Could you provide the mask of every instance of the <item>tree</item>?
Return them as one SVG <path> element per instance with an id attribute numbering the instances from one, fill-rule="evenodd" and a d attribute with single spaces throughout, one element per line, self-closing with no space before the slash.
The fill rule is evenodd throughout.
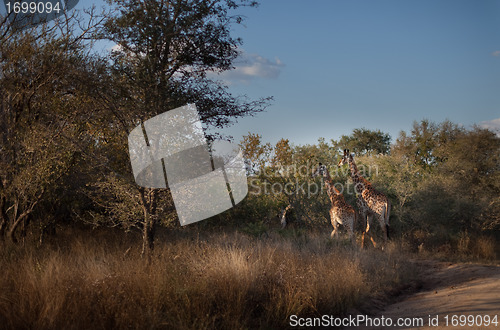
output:
<path id="1" fill-rule="evenodd" d="M 248 175 L 257 174 L 265 169 L 266 163 L 269 162 L 269 159 L 272 152 L 272 146 L 268 143 L 262 144 L 262 136 L 258 134 L 250 133 L 249 131 L 248 135 L 244 136 L 242 140 L 239 145 L 242 149 L 247 163 Z"/>
<path id="2" fill-rule="evenodd" d="M 249 133 L 243 140 L 240 145 L 252 167 L 249 180 L 250 196 L 247 203 L 254 203 L 255 208 L 259 208 L 259 205 L 264 205 L 268 210 L 273 208 L 274 214 L 278 214 L 284 227 L 289 214 L 293 210 L 294 217 L 300 223 L 305 224 L 324 223 L 327 213 L 329 202 L 323 183 L 312 178 L 312 174 L 320 162 L 327 164 L 332 175 L 344 182 L 347 177 L 341 179 L 337 170 L 336 161 L 338 155 L 334 147 L 326 143 L 324 139 L 320 138 L 317 145 L 293 146 L 288 139 L 280 139 L 273 147 L 268 143 L 263 143 L 260 135 Z"/>
<path id="3" fill-rule="evenodd" d="M 401 223 L 405 224 L 407 229 L 411 228 L 411 220 L 408 214 L 408 209 L 415 195 L 419 188 L 418 186 L 421 181 L 425 179 L 420 168 L 401 155 L 392 154 L 381 157 L 373 157 L 369 160 L 373 163 L 368 165 L 376 168 L 377 172 L 372 179 L 372 183 L 381 187 L 387 194 L 387 196 L 393 199 L 392 205 L 395 214 Z M 368 161 L 365 156 L 364 161 Z M 391 222 L 391 227 L 395 224 Z"/>
<path id="4" fill-rule="evenodd" d="M 492 131 L 478 127 L 474 127 L 469 130 L 456 133 L 444 143 L 435 149 L 434 153 L 436 157 L 442 160 L 436 172 L 443 177 L 450 178 L 446 186 L 451 195 L 461 202 L 463 206 L 461 212 L 461 223 L 467 229 L 477 230 L 498 228 L 500 221 L 500 138 Z M 470 214 L 465 218 L 463 214 Z"/>
<path id="5" fill-rule="evenodd" d="M 205 1 L 197 0 L 169 0 L 165 1 L 149 0 L 112 0 L 119 13 L 104 24 L 101 37 L 115 42 L 118 48 L 111 56 L 114 83 L 108 96 L 108 104 L 116 125 L 105 124 L 101 129 L 110 148 L 103 146 L 101 154 L 116 159 L 124 160 L 128 152 L 126 142 L 127 136 L 131 129 L 153 116 L 189 103 L 195 103 L 205 127 L 221 128 L 233 122 L 236 118 L 254 114 L 263 110 L 269 102 L 270 98 L 249 101 L 244 97 L 236 97 L 229 93 L 227 86 L 207 78 L 207 72 L 220 72 L 231 69 L 233 61 L 238 55 L 237 47 L 241 44 L 241 40 L 232 38 L 229 31 L 233 23 L 242 23 L 242 16 L 231 16 L 230 12 L 243 5 L 256 6 L 255 2 L 220 0 Z M 134 183 L 128 163 L 109 163 L 106 179 L 92 186 L 92 194 L 106 211 L 106 215 L 113 224 L 125 222 L 143 230 L 143 254 L 153 251 L 155 227 L 162 218 L 170 217 L 174 210 L 168 188 L 164 191 L 139 187 Z M 135 202 L 117 203 L 108 197 L 115 195 L 119 190 L 121 198 L 134 200 Z M 124 214 L 121 210 L 132 205 L 138 207 L 144 215 L 137 219 L 138 210 Z M 212 134 L 207 137 L 212 141 L 218 134 Z M 107 197 L 95 197 L 103 192 Z"/>
<path id="6" fill-rule="evenodd" d="M 497 228 L 500 223 L 498 215 L 500 207 L 499 193 L 500 139 L 491 131 L 477 127 L 467 129 L 447 121 L 437 124 L 424 120 L 419 123 L 415 122 L 411 134 L 401 133 L 391 153 L 397 162 L 391 161 L 392 166 L 405 163 L 405 167 L 400 169 L 403 173 L 412 174 L 407 178 L 397 173 L 393 176 L 396 180 L 392 188 L 400 201 L 408 205 L 413 202 L 413 208 L 407 205 L 408 214 L 413 213 L 413 222 L 424 226 L 435 225 L 447 226 L 451 231 L 466 230 L 478 231 Z M 411 187 L 413 181 L 414 188 L 407 195 L 404 187 Z"/>
<path id="7" fill-rule="evenodd" d="M 415 121 L 410 135 L 402 131 L 395 143 L 393 150 L 396 154 L 405 155 L 414 164 L 421 167 L 426 170 L 430 170 L 436 165 L 444 160 L 435 154 L 435 150 L 441 146 L 446 145 L 449 141 L 453 141 L 456 137 L 463 133 L 463 129 L 449 121 L 445 121 L 439 125 L 424 119 L 419 123 Z"/>
<path id="8" fill-rule="evenodd" d="M 371 153 L 382 154 L 387 154 L 390 150 L 390 144 L 391 138 L 389 134 L 381 132 L 380 130 L 369 130 L 365 128 L 358 128 L 353 130 L 352 134 L 347 136 L 343 134 L 336 144 L 340 149 L 348 149 L 350 150 L 358 155 L 373 154 Z"/>
<path id="9" fill-rule="evenodd" d="M 247 3 L 224 0 L 214 0 L 210 1 L 194 0 L 186 1 L 128 0 L 124 1 L 114 1 L 120 13 L 117 17 L 110 18 L 104 26 L 103 37 L 116 43 L 119 49 L 112 54 L 114 73 L 121 78 L 121 91 L 132 104 L 135 118 L 143 120 L 152 116 L 195 101 L 203 123 L 217 127 L 224 127 L 236 118 L 262 111 L 270 98 L 245 103 L 245 97 L 234 97 L 228 91 L 227 87 L 218 82 L 207 79 L 207 72 L 221 72 L 231 69 L 233 61 L 238 55 L 237 47 L 241 44 L 241 40 L 232 38 L 230 34 L 231 24 L 242 22 L 242 16 L 230 16 L 229 12 Z M 249 2 L 248 5 L 255 6 L 256 2 Z"/>
<path id="10" fill-rule="evenodd" d="M 94 17 L 89 17 L 88 29 L 75 33 L 75 24 L 79 22 L 76 16 L 66 16 L 62 20 L 32 28 L 19 30 L 8 24 L 7 17 L 3 18 L 0 28 L 0 143 L 0 236 L 6 235 L 15 243 L 18 239 L 16 234 L 21 225 L 25 229 L 31 217 L 43 203 L 56 204 L 61 200 L 58 190 L 66 177 L 80 159 L 81 151 L 73 141 L 79 141 L 80 146 L 84 144 L 91 145 L 91 141 L 85 141 L 81 139 L 88 117 L 93 111 L 92 101 L 93 89 L 99 75 L 99 62 L 88 56 L 85 39 L 94 27 Z M 40 217 L 41 224 L 45 217 Z"/>

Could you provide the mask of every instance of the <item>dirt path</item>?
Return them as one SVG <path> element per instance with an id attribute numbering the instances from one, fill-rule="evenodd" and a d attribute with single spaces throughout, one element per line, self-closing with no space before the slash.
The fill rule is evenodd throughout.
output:
<path id="1" fill-rule="evenodd" d="M 386 328 L 399 329 L 500 329 L 500 266 L 488 266 L 473 264 L 455 264 L 425 261 L 420 263 L 424 270 L 422 287 L 419 293 L 410 296 L 397 303 L 386 306 L 384 310 L 373 317 L 375 322 L 381 322 L 380 318 L 391 319 L 392 326 L 388 327 L 388 321 L 384 322 L 385 326 L 371 327 L 364 327 L 364 329 L 382 329 Z M 483 326 L 488 315 L 492 321 L 496 315 L 497 325 L 492 324 L 488 327 Z M 395 326 L 399 318 L 407 318 L 405 326 Z M 483 325 L 478 324 L 482 319 Z M 448 316 L 448 323 L 446 323 L 446 316 Z"/>
<path id="2" fill-rule="evenodd" d="M 381 300 L 372 301 L 369 316 L 353 314 L 353 318 L 368 317 L 369 320 L 358 320 L 357 324 L 366 326 L 347 327 L 343 329 L 500 329 L 500 266 L 492 266 L 473 264 L 456 264 L 433 261 L 418 261 L 419 267 L 423 270 L 418 292 L 397 298 L 399 302 L 387 305 Z M 489 327 L 484 325 L 489 320 Z M 406 322 L 399 326 L 398 322 Z M 374 309 L 380 311 L 373 313 Z M 484 324 L 479 324 L 480 320 Z"/>

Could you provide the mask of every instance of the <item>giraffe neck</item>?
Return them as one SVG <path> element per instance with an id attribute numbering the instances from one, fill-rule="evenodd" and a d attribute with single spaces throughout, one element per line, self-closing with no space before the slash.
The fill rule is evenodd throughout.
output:
<path id="1" fill-rule="evenodd" d="M 363 176 L 361 176 L 353 159 L 351 157 L 349 160 L 349 164 L 351 172 L 351 177 L 354 183 L 355 187 L 357 193 L 361 193 L 366 189 L 367 189 L 370 184 Z"/>
<path id="2" fill-rule="evenodd" d="M 324 176 L 325 188 L 326 186 L 327 193 L 330 198 L 331 202 L 334 203 L 334 201 L 337 195 L 341 194 L 340 193 L 335 187 L 328 170 L 327 168 Z"/>
<path id="3" fill-rule="evenodd" d="M 351 175 L 351 177 L 355 182 L 355 184 L 358 180 L 359 175 L 357 167 L 353 159 L 351 157 L 349 160 L 349 164 Z"/>

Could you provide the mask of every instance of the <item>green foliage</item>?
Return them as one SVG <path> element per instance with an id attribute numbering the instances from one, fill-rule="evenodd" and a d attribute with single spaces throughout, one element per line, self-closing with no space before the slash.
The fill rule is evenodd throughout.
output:
<path id="1" fill-rule="evenodd" d="M 447 121 L 439 124 L 424 121 L 419 124 L 415 123 L 411 134 L 402 133 L 394 146 L 390 156 L 373 158 L 378 165 L 380 175 L 373 181 L 387 187 L 387 191 L 392 199 L 398 226 L 403 230 L 425 230 L 433 233 L 438 232 L 445 228 L 448 233 L 448 238 L 439 240 L 444 242 L 461 232 L 468 231 L 474 235 L 500 228 L 499 213 L 500 138 L 491 131 L 477 127 L 468 130 Z M 391 225 L 396 224 L 392 220 Z"/>
<path id="2" fill-rule="evenodd" d="M 280 229 L 278 230 L 279 236 L 285 239 L 290 240 L 297 242 L 300 242 L 307 241 L 307 232 L 304 228 L 300 228 L 294 227 L 292 228 L 286 228 Z"/>
<path id="3" fill-rule="evenodd" d="M 2 100 L 0 123 L 0 236 L 7 234 L 15 240 L 19 226 L 27 227 L 34 216 L 42 227 L 68 217 L 100 225 L 120 226 L 128 230 L 132 228 L 146 229 L 157 222 L 170 227 L 176 218 L 169 190 L 142 189 L 136 185 L 130 171 L 126 140 L 129 130 L 145 119 L 188 102 L 196 102 L 205 127 L 220 128 L 229 124 L 237 118 L 262 111 L 269 102 L 269 98 L 251 101 L 230 95 L 228 87 L 207 78 L 207 72 L 223 72 L 231 67 L 241 41 L 230 34 L 232 25 L 241 23 L 244 17 L 232 14 L 240 6 L 255 6 L 255 2 L 214 0 L 210 1 L 193 0 L 185 1 L 121 0 L 112 2 L 118 10 L 114 16 L 108 16 L 100 30 L 100 36 L 118 44 L 121 48 L 108 58 L 88 54 L 93 50 L 85 42 L 96 29 L 93 25 L 79 34 L 71 27 L 79 22 L 76 17 L 69 17 L 52 28 L 44 24 L 32 30 L 12 31 L 5 20 L 0 25 L 0 89 Z M 338 168 L 339 151 L 347 148 L 354 152 L 358 166 L 364 177 L 392 201 L 391 227 L 402 236 L 430 242 L 446 241 L 450 247 L 469 246 L 465 235 L 485 235 L 500 228 L 500 139 L 494 132 L 478 127 L 467 129 L 448 121 L 437 123 L 423 120 L 414 123 L 411 132 L 401 132 L 391 149 L 389 133 L 359 128 L 335 141 L 321 138 L 313 145 L 294 145 L 285 137 L 274 146 L 263 142 L 261 136 L 249 133 L 241 143 L 249 166 L 249 196 L 236 207 L 197 226 L 238 225 L 253 235 L 260 236 L 267 227 L 279 226 L 280 217 L 289 205 L 288 217 L 301 228 L 330 226 L 328 211 L 330 204 L 321 178 L 311 179 L 311 174 L 319 163 L 326 164 L 335 183 L 339 185 L 348 203 L 355 205 L 355 196 L 347 167 Z M 489 239 L 484 239 L 480 254 L 488 255 Z M 460 232 L 463 237 L 453 241 Z"/>
<path id="4" fill-rule="evenodd" d="M 122 0 L 107 2 L 117 10 L 111 14 L 98 17 L 93 13 L 83 18 L 74 13 L 48 24 L 21 31 L 12 28 L 7 17 L 0 17 L 0 90 L 1 94 L 0 141 L 0 237 L 6 232 L 14 241 L 16 226 L 27 226 L 32 215 L 43 218 L 43 210 L 65 209 L 64 215 L 99 226 L 104 225 L 119 226 L 125 229 L 140 228 L 152 247 L 156 223 L 171 224 L 174 212 L 172 199 L 168 190 L 143 189 L 135 184 L 130 168 L 127 139 L 130 130 L 152 116 L 189 103 L 196 103 L 203 124 L 208 128 L 223 128 L 238 118 L 260 112 L 270 103 L 270 97 L 252 101 L 245 97 L 233 96 L 222 82 L 209 79 L 207 73 L 219 73 L 231 68 L 242 41 L 231 34 L 232 26 L 244 20 L 235 10 L 245 6 L 256 7 L 255 1 L 196 0 L 182 1 Z M 115 42 L 119 47 L 108 56 L 93 52 L 92 46 L 99 38 Z M 210 141 L 218 135 L 212 131 L 207 134 Z"/>
<path id="5" fill-rule="evenodd" d="M 257 238 L 261 237 L 267 233 L 268 229 L 264 222 L 265 221 L 259 220 L 261 221 L 251 222 L 247 223 L 241 227 L 241 231 L 244 233 Z"/>
<path id="6" fill-rule="evenodd" d="M 93 30 L 92 25 L 80 35 L 72 28 L 77 17 L 73 16 L 51 27 L 43 24 L 35 28 L 20 31 L 13 29 L 6 18 L 1 17 L 0 22 L 0 178 L 0 238 L 6 233 L 12 241 L 17 241 L 16 232 L 22 222 L 23 228 L 27 227 L 31 215 L 36 214 L 41 227 L 44 218 L 53 219 L 51 212 L 62 207 L 66 189 L 64 185 L 82 159 L 82 152 L 87 150 L 90 142 L 84 137 L 85 126 L 92 116 L 96 99 L 95 91 L 100 79 L 103 61 L 88 55 L 88 46 L 84 41 Z"/>
<path id="7" fill-rule="evenodd" d="M 262 145 L 262 135 L 254 134 L 250 133 L 242 138 L 244 139 L 239 144 L 243 151 L 245 159 L 249 167 L 248 174 L 256 174 L 266 166 L 266 162 L 268 162 L 272 151 L 272 146 L 268 143 Z"/>
<path id="8" fill-rule="evenodd" d="M 378 130 L 369 130 L 365 128 L 355 128 L 350 136 L 342 135 L 338 142 L 335 143 L 340 150 L 348 149 L 358 155 L 373 154 L 387 154 L 390 150 L 390 146 L 391 136 Z"/>
<path id="9" fill-rule="evenodd" d="M 258 209 L 265 199 L 271 207 L 272 221 L 279 223 L 282 213 L 287 206 L 291 206 L 291 211 L 286 213 L 289 218 L 303 225 L 312 225 L 329 223 L 328 208 L 329 201 L 324 190 L 324 183 L 319 179 L 313 179 L 311 175 L 321 161 L 328 164 L 332 175 L 338 176 L 335 164 L 338 157 L 338 153 L 333 146 L 326 143 L 324 139 L 320 139 L 318 145 L 294 146 L 286 139 L 281 139 L 274 147 L 267 143 L 263 144 L 260 135 L 249 133 L 240 144 L 251 166 L 249 181 L 250 190 L 248 199 L 255 201 Z"/>
<path id="10" fill-rule="evenodd" d="M 143 121 L 156 115 L 189 103 L 195 103 L 205 128 L 222 128 L 232 123 L 235 119 L 263 111 L 270 101 L 270 97 L 252 101 L 246 98 L 232 95 L 222 82 L 209 79 L 207 73 L 219 73 L 231 68 L 238 54 L 237 46 L 241 45 L 241 40 L 231 35 L 232 25 L 241 23 L 243 18 L 232 11 L 242 6 L 255 6 L 256 2 L 215 0 L 211 1 L 190 0 L 186 1 L 122 0 L 109 2 L 117 9 L 116 15 L 107 17 L 102 27 L 100 37 L 115 43 L 120 47 L 110 55 L 109 73 L 111 82 L 107 98 L 113 101 L 105 118 L 98 130 L 106 142 L 99 145 L 98 153 L 105 162 L 104 181 L 94 181 L 89 194 L 100 212 L 105 211 L 105 216 L 112 219 L 111 223 L 128 228 L 132 225 L 143 230 L 143 237 L 148 246 L 153 246 L 155 228 L 158 223 L 170 223 L 175 213 L 169 189 L 142 189 L 136 185 L 130 172 L 126 137 L 130 130 Z M 218 134 L 208 131 L 208 140 L 213 140 Z M 109 124 L 110 119 L 115 125 Z"/>
<path id="11" fill-rule="evenodd" d="M 431 168 L 446 159 L 436 151 L 441 149 L 454 141 L 458 136 L 463 136 L 466 132 L 463 128 L 449 121 L 445 121 L 438 125 L 427 120 L 423 120 L 419 123 L 415 121 L 410 135 L 402 131 L 392 149 L 392 152 L 405 157 L 414 164 L 422 167 L 427 170 L 431 170 Z"/>
<path id="12" fill-rule="evenodd" d="M 127 106 L 127 113 L 121 115 L 132 119 L 134 123 L 189 103 L 195 103 L 202 120 L 207 127 L 223 128 L 237 118 L 263 111 L 271 99 L 270 97 L 252 101 L 243 96 L 234 97 L 223 83 L 207 78 L 207 73 L 219 73 L 231 69 L 238 54 L 238 48 L 242 43 L 241 39 L 232 36 L 231 30 L 234 25 L 242 23 L 243 17 L 234 11 L 241 6 L 256 6 L 257 2 L 216 0 L 191 0 L 187 1 L 175 0 L 162 1 L 150 0 L 113 0 L 109 2 L 117 9 L 117 15 L 108 17 L 103 26 L 101 38 L 112 41 L 120 47 L 112 53 L 112 73 L 115 78 L 120 96 L 119 103 Z"/>
<path id="13" fill-rule="evenodd" d="M 477 127 L 466 129 L 447 121 L 439 124 L 425 121 L 419 124 L 415 123 L 411 133 L 401 133 L 390 154 L 374 154 L 367 152 L 363 155 L 355 155 L 356 162 L 362 175 L 373 184 L 375 188 L 388 196 L 392 205 L 390 224 L 393 233 L 398 236 L 411 238 L 415 248 L 424 242 L 427 249 L 447 245 L 450 252 L 457 244 L 456 236 L 465 231 L 474 236 L 486 234 L 500 227 L 500 139 L 491 131 Z M 334 183 L 343 188 L 342 192 L 348 204 L 357 205 L 348 167 L 339 168 L 335 166 L 339 156 L 336 142 L 326 143 L 324 139 L 320 139 L 316 145 L 290 146 L 287 140 L 281 140 L 273 149 L 267 144 L 259 159 L 266 175 L 257 176 L 257 187 L 263 188 L 264 184 L 285 184 L 294 180 L 307 185 L 315 184 L 321 188 L 323 183 L 321 179 L 312 180 L 310 174 L 320 161 L 327 165 Z M 329 210 L 330 202 L 324 192 L 303 193 L 298 189 L 290 195 L 280 192 L 273 194 L 262 194 L 258 195 L 259 205 L 264 205 L 264 200 L 274 200 L 274 213 L 289 202 L 295 202 L 296 216 L 302 219 L 300 223 L 303 229 L 305 223 L 319 227 L 329 226 Z M 283 164 L 293 167 L 304 166 L 307 170 L 300 173 L 292 172 L 293 176 L 283 170 Z M 260 138 L 254 146 L 262 146 Z"/>

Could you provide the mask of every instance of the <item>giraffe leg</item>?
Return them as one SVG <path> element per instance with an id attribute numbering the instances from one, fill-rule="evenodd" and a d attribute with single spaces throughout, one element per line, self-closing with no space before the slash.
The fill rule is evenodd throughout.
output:
<path id="1" fill-rule="evenodd" d="M 331 233 L 331 237 L 333 240 L 334 236 L 336 238 L 338 235 L 338 231 L 339 223 L 333 207 L 330 209 L 330 213 L 331 223 L 333 227 L 333 231 Z"/>
<path id="2" fill-rule="evenodd" d="M 390 239 L 390 235 L 389 234 L 390 230 L 389 222 L 391 206 L 391 203 L 389 199 L 387 199 L 387 201 L 386 206 L 384 219 L 386 228 L 387 236 L 388 239 Z"/>
<path id="3" fill-rule="evenodd" d="M 362 238 L 362 242 L 361 247 L 362 249 L 366 247 L 365 244 L 365 235 L 369 237 L 375 247 L 377 245 L 376 244 L 374 240 L 370 231 L 370 226 L 372 218 L 372 216 L 365 210 L 363 210 L 361 214 L 362 224 L 365 228 L 363 231 Z"/>
<path id="4" fill-rule="evenodd" d="M 360 218 L 361 224 L 364 228 L 367 219 L 366 218 L 366 213 L 363 212 L 361 208 L 360 209 Z M 365 234 L 365 230 L 363 230 L 361 244 L 361 248 L 363 249 L 365 245 L 364 244 Z"/>
<path id="5" fill-rule="evenodd" d="M 364 234 L 367 234 L 369 237 L 372 243 L 375 248 L 377 247 L 377 243 L 375 241 L 371 232 L 370 231 L 370 226 L 373 216 L 374 215 L 369 215 L 367 216 L 366 229 Z"/>
<path id="6" fill-rule="evenodd" d="M 356 242 L 353 229 L 351 228 L 349 228 L 349 235 L 351 243 L 351 244 L 355 245 Z"/>
<path id="7" fill-rule="evenodd" d="M 347 224 L 349 235 L 351 242 L 351 244 L 355 244 L 354 230 L 355 218 L 355 214 L 351 214 L 353 215 L 347 219 Z"/>
<path id="8" fill-rule="evenodd" d="M 332 238 L 337 238 L 338 236 L 338 226 L 339 226 L 337 221 L 336 220 L 332 220 L 333 230 L 331 233 L 331 238 L 334 239 Z"/>
<path id="9" fill-rule="evenodd" d="M 388 238 L 388 226 L 385 221 L 384 216 L 382 215 L 377 214 L 376 216 L 381 228 L 383 232 L 384 238 L 384 242 L 387 242 Z"/>

